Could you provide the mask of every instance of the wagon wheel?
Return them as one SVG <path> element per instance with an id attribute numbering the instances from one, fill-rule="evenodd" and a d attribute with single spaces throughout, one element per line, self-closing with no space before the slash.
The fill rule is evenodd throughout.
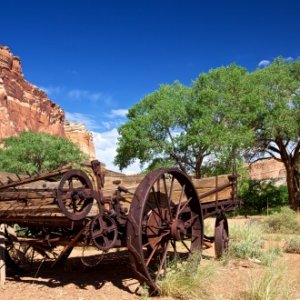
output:
<path id="1" fill-rule="evenodd" d="M 87 175 L 81 170 L 71 170 L 64 174 L 61 180 L 57 189 L 57 193 L 56 198 L 58 205 L 65 216 L 74 221 L 84 219 L 90 211 L 92 207 L 93 201 L 92 190 L 93 192 L 93 187 L 91 182 Z"/>
<path id="2" fill-rule="evenodd" d="M 229 235 L 228 224 L 226 216 L 223 214 L 219 214 L 216 219 L 215 228 L 215 254 L 217 258 L 220 258 L 228 249 L 229 239 Z"/>
<path id="3" fill-rule="evenodd" d="M 197 258 L 196 266 L 199 263 L 203 237 L 203 224 L 202 213 L 198 196 L 193 184 L 185 174 L 177 169 L 159 169 L 149 174 L 142 180 L 135 193 L 129 213 L 127 225 L 127 245 L 131 255 L 131 263 L 141 283 L 147 283 L 153 295 L 160 292 L 157 283 L 157 279 L 166 273 L 166 265 L 176 257 L 180 259 L 186 259 L 194 252 L 193 259 Z"/>
<path id="4" fill-rule="evenodd" d="M 38 270 L 43 263 L 50 260 L 52 261 L 57 259 L 61 250 L 57 248 L 46 248 L 42 246 L 38 245 L 31 245 L 25 242 L 21 243 L 17 241 L 13 241 L 15 242 L 8 244 L 6 250 L 6 254 L 8 261 L 8 265 L 13 268 L 20 272 L 28 272 L 34 270 Z M 60 258 L 59 263 L 61 265 L 66 261 L 72 250 L 72 248 L 66 252 L 62 258 Z"/>

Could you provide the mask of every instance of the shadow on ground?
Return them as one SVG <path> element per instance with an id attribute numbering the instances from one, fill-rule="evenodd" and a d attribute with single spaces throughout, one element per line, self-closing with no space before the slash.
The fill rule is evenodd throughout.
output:
<path id="1" fill-rule="evenodd" d="M 130 264 L 128 251 L 122 251 L 120 252 L 104 254 L 100 264 L 93 267 L 87 267 L 83 265 L 79 257 L 69 258 L 66 262 L 64 266 L 51 268 L 49 262 L 46 262 L 33 266 L 32 271 L 28 272 L 22 272 L 21 274 L 12 268 L 8 268 L 7 281 L 14 281 L 50 287 L 51 288 L 62 287 L 72 283 L 81 289 L 86 289 L 89 285 L 97 289 L 101 289 L 108 281 L 118 288 L 133 295 L 138 285 Z M 95 259 L 95 261 L 100 260 L 100 255 L 95 255 L 89 259 Z"/>

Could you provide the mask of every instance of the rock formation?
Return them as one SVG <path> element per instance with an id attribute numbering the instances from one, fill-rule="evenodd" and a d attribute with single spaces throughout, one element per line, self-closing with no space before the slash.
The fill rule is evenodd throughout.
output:
<path id="1" fill-rule="evenodd" d="M 82 125 L 78 126 L 72 125 L 70 128 L 70 122 L 65 126 L 65 113 L 60 107 L 49 99 L 46 93 L 24 79 L 24 77 L 21 66 L 20 59 L 12 54 L 9 48 L 5 46 L 0 46 L 0 139 L 11 136 L 17 135 L 26 130 L 31 130 L 37 132 L 44 132 L 62 137 L 66 137 L 79 144 L 82 151 L 93 159 L 95 156 L 92 135 Z"/>
<path id="2" fill-rule="evenodd" d="M 90 159 L 95 159 L 95 152 L 92 133 L 86 130 L 85 126 L 83 125 L 84 124 L 67 121 L 65 121 L 64 125 L 64 129 L 66 137 L 79 145 L 83 153 L 87 155 Z"/>
<path id="3" fill-rule="evenodd" d="M 286 184 L 286 171 L 283 163 L 276 160 L 272 158 L 269 159 L 261 160 L 249 165 L 248 169 L 249 173 L 251 179 L 256 180 L 275 180 L 275 185 L 279 186 L 280 185 Z"/>
<path id="4" fill-rule="evenodd" d="M 0 46 L 0 119 L 1 123 L 0 132 L 0 138 L 18 134 L 25 130 L 32 130 L 38 132 L 45 132 L 60 136 L 64 136 L 63 121 L 64 123 L 64 113 L 60 107 L 48 99 L 47 94 L 35 86 L 24 80 L 19 58 L 14 56 L 7 47 Z"/>

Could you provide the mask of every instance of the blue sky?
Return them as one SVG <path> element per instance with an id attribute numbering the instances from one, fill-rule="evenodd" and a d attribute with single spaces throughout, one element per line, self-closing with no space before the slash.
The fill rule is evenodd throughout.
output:
<path id="1" fill-rule="evenodd" d="M 280 55 L 290 59 L 300 58 L 300 1 L 268 1 L 233 1 L 149 0 L 132 1 L 60 0 L 28 1 L 7 1 L 1 3 L 0 34 L 0 44 L 9 46 L 13 53 L 21 58 L 24 75 L 27 80 L 44 89 L 52 100 L 58 104 L 65 110 L 68 119 L 85 123 L 88 128 L 94 132 L 97 158 L 105 162 L 110 169 L 117 170 L 112 164 L 116 146 L 117 132 L 116 128 L 126 121 L 125 114 L 130 107 L 164 83 L 171 83 L 177 79 L 188 86 L 200 73 L 216 67 L 236 63 L 245 67 L 250 71 L 273 60 Z M 128 171 L 137 170 L 137 165 L 133 165 Z"/>

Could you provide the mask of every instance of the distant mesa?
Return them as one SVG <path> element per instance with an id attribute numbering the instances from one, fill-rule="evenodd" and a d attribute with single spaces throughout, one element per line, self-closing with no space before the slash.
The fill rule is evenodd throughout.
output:
<path id="1" fill-rule="evenodd" d="M 15 136 L 26 130 L 31 130 L 37 132 L 43 132 L 67 138 L 79 145 L 82 151 L 92 159 L 95 159 L 95 152 L 92 133 L 87 130 L 84 125 L 72 122 L 65 121 L 65 113 L 57 104 L 50 100 L 45 92 L 32 84 L 25 80 L 22 70 L 20 58 L 13 55 L 7 46 L 0 45 L 0 119 L 1 123 L 0 130 L 0 139 L 11 136 Z"/>

